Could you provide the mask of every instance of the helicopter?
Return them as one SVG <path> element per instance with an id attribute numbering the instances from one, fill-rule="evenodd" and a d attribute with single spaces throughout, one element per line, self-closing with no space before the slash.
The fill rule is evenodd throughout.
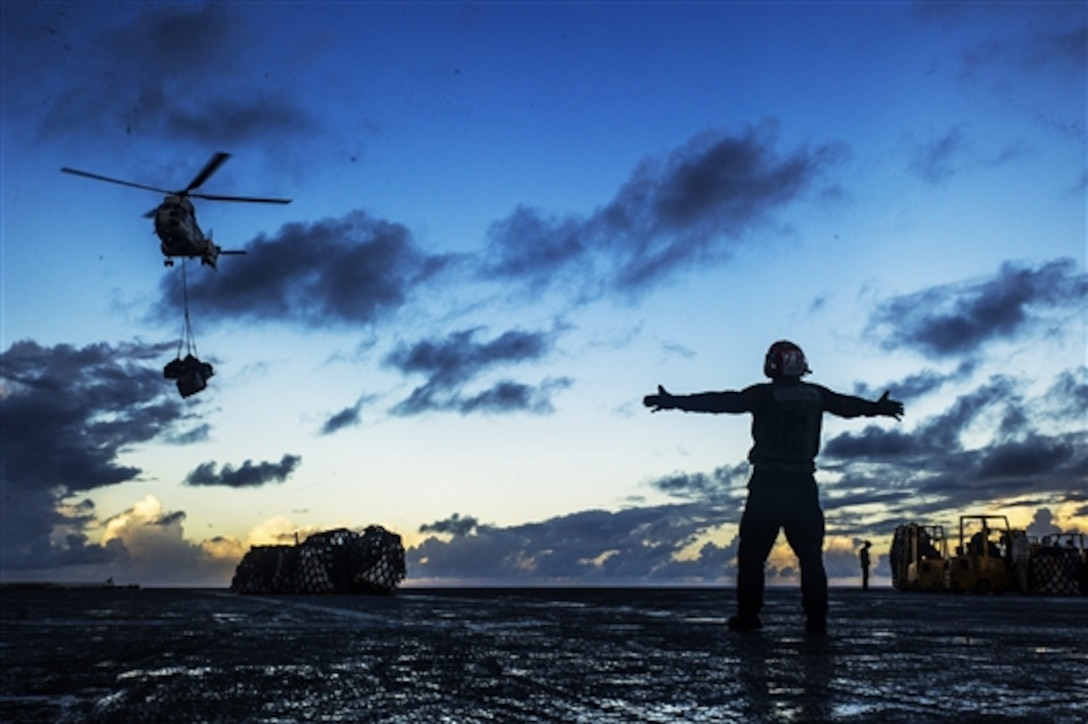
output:
<path id="1" fill-rule="evenodd" d="M 126 181 L 67 167 L 61 168 L 62 172 L 126 186 L 164 193 L 166 197 L 158 207 L 143 215 L 154 220 L 155 233 L 160 240 L 165 266 L 174 266 L 174 258 L 199 258 L 202 264 L 215 269 L 219 255 L 231 255 L 244 254 L 244 250 L 224 250 L 213 242 L 210 231 L 206 236 L 197 223 L 194 207 L 190 199 L 194 198 L 221 201 L 280 204 L 290 203 L 291 199 L 217 195 L 194 192 L 231 157 L 229 153 L 217 152 L 185 188 L 177 191 Z"/>

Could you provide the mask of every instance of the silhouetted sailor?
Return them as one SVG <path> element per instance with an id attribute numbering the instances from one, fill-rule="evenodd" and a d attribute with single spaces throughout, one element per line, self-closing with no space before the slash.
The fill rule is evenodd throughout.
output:
<path id="1" fill-rule="evenodd" d="M 870 555 L 871 541 L 865 540 L 859 552 L 859 557 L 862 574 L 862 589 L 867 591 L 869 588 L 869 572 L 871 561 Z"/>
<path id="2" fill-rule="evenodd" d="M 771 345 L 765 357 L 764 374 L 772 381 L 752 385 L 742 390 L 673 395 L 659 385 L 657 394 L 644 397 L 646 407 L 710 413 L 751 413 L 753 445 L 747 457 L 752 466 L 747 503 L 740 523 L 737 584 L 738 612 L 728 621 L 730 630 L 753 630 L 763 627 L 759 617 L 764 596 L 764 565 L 781 527 L 798 559 L 801 571 L 802 604 L 807 617 L 806 630 L 820 633 L 826 629 L 827 603 L 827 581 L 822 558 L 824 518 L 814 477 L 815 457 L 819 448 L 823 412 L 829 412 L 840 417 L 887 416 L 898 418 L 904 413 L 903 403 L 889 399 L 887 391 L 877 402 L 838 393 L 819 385 L 803 382 L 800 377 L 810 372 L 802 350 L 790 341 L 778 341 Z"/>

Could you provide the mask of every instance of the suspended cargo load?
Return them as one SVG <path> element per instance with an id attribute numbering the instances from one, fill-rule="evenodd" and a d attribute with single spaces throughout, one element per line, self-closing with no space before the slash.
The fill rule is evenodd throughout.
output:
<path id="1" fill-rule="evenodd" d="M 230 587 L 233 592 L 244 594 L 332 594 L 393 593 L 406 574 L 403 546 L 399 535 L 387 531 L 379 526 L 371 525 L 361 534 L 342 528 L 311 535 L 301 544 L 285 545 L 253 546 L 238 565 Z"/>
<path id="2" fill-rule="evenodd" d="M 182 270 L 182 285 L 184 312 L 184 323 L 182 335 L 178 345 L 177 358 L 166 364 L 163 371 L 165 378 L 175 380 L 179 392 L 182 398 L 187 398 L 205 389 L 214 372 L 212 365 L 198 359 L 195 338 L 192 331 L 187 284 L 187 266 L 183 259 Z M 182 350 L 186 351 L 186 357 L 182 357 Z"/>
<path id="3" fill-rule="evenodd" d="M 182 398 L 186 398 L 206 388 L 207 382 L 214 374 L 213 365 L 200 361 L 194 354 L 189 354 L 183 359 L 179 358 L 171 361 L 164 368 L 164 378 L 175 380 Z"/>

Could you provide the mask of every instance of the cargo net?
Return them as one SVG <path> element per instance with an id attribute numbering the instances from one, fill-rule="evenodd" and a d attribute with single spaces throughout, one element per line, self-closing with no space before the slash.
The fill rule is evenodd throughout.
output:
<path id="1" fill-rule="evenodd" d="M 326 594 L 391 593 L 405 577 L 404 549 L 399 535 L 387 531 L 379 526 L 368 526 L 362 534 L 345 529 L 331 530 L 309 536 L 303 543 L 293 546 L 285 545 L 253 546 L 237 567 L 231 586 L 233 592 L 245 594 Z"/>
<path id="2" fill-rule="evenodd" d="M 1055 547 L 1043 547 L 1031 558 L 1031 592 L 1035 594 L 1060 596 L 1088 594 L 1088 572 L 1078 550 Z"/>

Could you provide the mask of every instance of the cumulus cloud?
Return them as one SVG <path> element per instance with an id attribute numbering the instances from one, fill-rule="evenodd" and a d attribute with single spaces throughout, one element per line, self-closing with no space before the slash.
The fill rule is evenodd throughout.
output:
<path id="1" fill-rule="evenodd" d="M 1054 523 L 1054 516 L 1052 512 L 1049 508 L 1045 508 L 1037 510 L 1031 522 L 1027 528 L 1028 535 L 1041 539 L 1045 536 L 1060 534 L 1063 530 Z"/>
<path id="2" fill-rule="evenodd" d="M 149 495 L 125 510 L 102 520 L 96 518 L 91 501 L 59 506 L 69 515 L 74 507 L 81 509 L 78 516 L 69 516 L 69 523 L 80 517 L 79 525 L 94 530 L 100 537 L 99 543 L 91 542 L 87 535 L 73 527 L 47 549 L 40 541 L 16 557 L 5 546 L 0 578 L 24 581 L 31 580 L 52 581 L 59 580 L 103 583 L 109 580 L 119 584 L 207 586 L 220 586 L 228 582 L 240 555 L 240 546 L 237 540 L 219 536 L 197 543 L 185 539 L 183 526 L 186 516 L 184 512 L 166 510 L 155 496 Z"/>
<path id="3" fill-rule="evenodd" d="M 801 198 L 845 152 L 842 144 L 830 143 L 787 151 L 778 148 L 778 124 L 769 122 L 736 135 L 712 132 L 700 134 L 664 159 L 650 159 L 640 164 L 610 202 L 586 217 L 553 215 L 525 205 L 491 227 L 484 274 L 490 278 L 519 281 L 538 291 L 558 282 L 571 284 L 579 297 L 594 297 L 608 291 L 633 294 L 655 286 L 672 275 L 695 264 L 722 260 L 745 243 L 745 233 L 768 219 L 770 214 Z"/>
<path id="4" fill-rule="evenodd" d="M 293 473 L 301 462 L 301 456 L 285 454 L 279 462 L 262 462 L 254 464 L 251 460 L 246 460 L 237 468 L 225 463 L 217 473 L 215 461 L 204 462 L 189 473 L 183 483 L 190 486 L 220 486 L 240 488 L 245 487 L 258 487 L 271 483 L 282 483 Z"/>
<path id="5" fill-rule="evenodd" d="M 237 546 L 224 538 L 215 538 L 204 544 L 190 542 L 184 538 L 185 513 L 180 511 L 167 511 L 156 497 L 149 495 L 129 508 L 105 521 L 105 529 L 102 539 L 104 546 L 124 549 L 124 554 L 108 569 L 111 577 L 117 582 L 134 581 L 144 585 L 221 585 L 224 580 L 228 581 L 236 563 Z"/>
<path id="6" fill-rule="evenodd" d="M 424 340 L 411 344 L 400 344 L 385 357 L 384 364 L 405 374 L 424 374 L 428 378 L 423 384 L 414 388 L 408 397 L 395 405 L 392 410 L 394 415 L 408 416 L 430 411 L 455 411 L 465 414 L 476 412 L 501 413 L 520 411 L 542 414 L 552 411 L 551 395 L 573 384 L 569 378 L 547 379 L 535 386 L 502 379 L 482 391 L 470 392 L 465 388 L 480 376 L 500 367 L 543 359 L 553 348 L 556 332 L 510 330 L 489 341 L 477 341 L 479 327 L 454 332 L 439 340 Z"/>
<path id="7" fill-rule="evenodd" d="M 191 440 L 203 428 L 190 426 L 190 405 L 182 405 L 172 385 L 162 377 L 161 360 L 174 345 L 147 345 L 139 343 L 43 346 L 28 340 L 17 342 L 0 355 L 0 428 L 3 432 L 3 455 L 0 467 L 5 519 L 0 534 L 3 567 L 47 566 L 69 564 L 87 557 L 98 559 L 114 555 L 111 551 L 87 542 L 83 529 L 93 518 L 93 506 L 88 499 L 80 507 L 64 502 L 74 494 L 138 479 L 142 470 L 121 460 L 123 453 L 133 446 L 158 438 L 166 442 Z M 71 531 L 66 540 L 53 537 L 54 529 Z"/>
<path id="8" fill-rule="evenodd" d="M 1056 316 L 1069 317 L 1081 310 L 1088 299 L 1088 275 L 1079 272 L 1073 259 L 1058 259 L 1035 267 L 1009 262 L 1004 263 L 995 275 L 966 282 L 943 285 L 892 298 L 880 304 L 871 317 L 869 326 L 882 334 L 885 349 L 910 348 L 934 358 L 956 357 L 971 358 L 987 343 L 998 341 L 1014 341 L 1038 328 Z"/>
<path id="9" fill-rule="evenodd" d="M 303 324 L 307 326 L 360 325 L 379 323 L 407 303 L 416 285 L 429 279 L 447 264 L 449 258 L 429 256 L 417 248 L 405 226 L 370 217 L 361 212 L 352 212 L 340 218 L 284 225 L 272 238 L 262 235 L 245 245 L 246 261 L 221 265 L 217 273 L 197 276 L 189 282 L 190 298 L 199 299 L 209 319 Z M 180 286 L 169 274 L 162 278 L 157 315 L 171 318 L 182 303 Z"/>

